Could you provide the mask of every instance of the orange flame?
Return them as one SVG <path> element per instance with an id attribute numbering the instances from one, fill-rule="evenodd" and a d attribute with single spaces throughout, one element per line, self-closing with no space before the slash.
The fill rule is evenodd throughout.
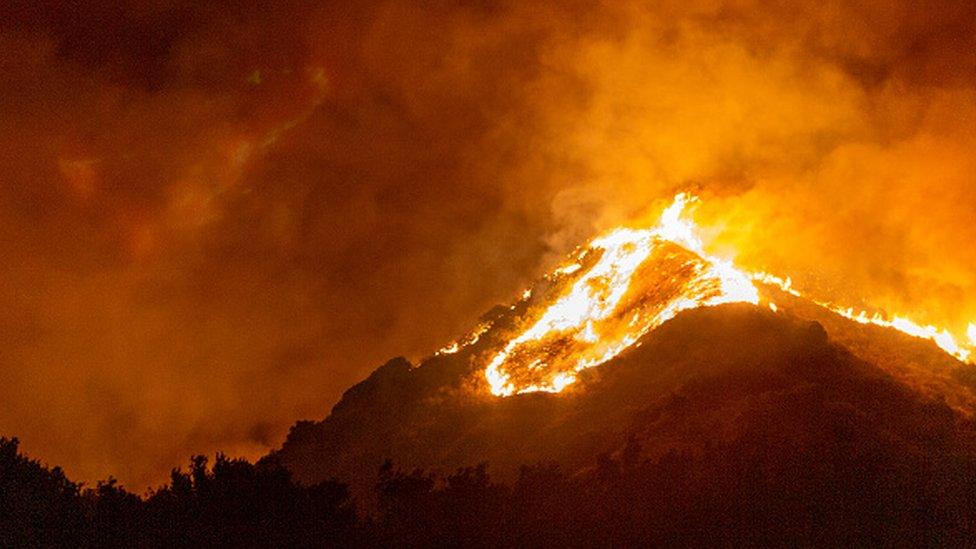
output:
<path id="1" fill-rule="evenodd" d="M 530 327 L 509 341 L 487 366 L 485 375 L 493 394 L 501 396 L 537 391 L 558 392 L 575 381 L 578 372 L 610 360 L 635 342 L 648 331 L 686 309 L 732 302 L 758 303 L 758 292 L 747 276 L 733 267 L 731 263 L 705 254 L 691 222 L 680 217 L 686 205 L 696 199 L 680 193 L 672 205 L 665 210 L 658 225 L 650 229 L 619 228 L 592 241 L 573 263 L 556 270 L 557 275 L 571 275 L 585 268 L 578 261 L 593 253 L 600 257 L 581 274 L 566 294 L 552 303 Z M 643 270 L 651 257 L 670 262 L 670 268 L 661 271 L 671 276 L 631 292 L 638 272 Z M 647 290 L 655 291 L 666 298 L 657 302 L 642 299 Z"/>
<path id="2" fill-rule="evenodd" d="M 680 193 L 663 213 L 657 226 L 648 229 L 618 228 L 596 238 L 545 279 L 552 281 L 570 281 L 571 285 L 541 311 L 536 311 L 526 328 L 508 341 L 486 366 L 484 373 L 492 394 L 502 396 L 539 391 L 559 392 L 576 381 L 579 372 L 606 362 L 637 342 L 643 335 L 686 309 L 736 302 L 760 303 L 756 283 L 772 285 L 796 297 L 804 297 L 793 285 L 792 280 L 763 272 L 749 273 L 734 266 L 732 262 L 706 254 L 693 221 L 682 217 L 686 207 L 698 198 Z M 932 341 L 946 352 L 961 361 L 967 361 L 976 347 L 976 323 L 971 323 L 967 329 L 968 347 L 947 330 L 917 323 L 903 316 L 886 317 L 807 298 L 816 304 L 858 323 L 881 326 Z M 492 326 L 488 323 L 481 325 L 466 337 L 440 350 L 437 354 L 449 354 L 474 343 Z M 523 302 L 533 295 L 531 288 L 522 294 Z M 771 301 L 768 306 L 774 313 L 779 309 Z"/>
<path id="3" fill-rule="evenodd" d="M 862 310 L 857 312 L 851 307 L 846 308 L 822 301 L 806 298 L 818 305 L 844 317 L 861 324 L 870 324 L 895 329 L 909 335 L 932 341 L 947 353 L 965 363 L 972 354 L 972 350 L 960 345 L 955 337 L 948 329 L 940 329 L 931 325 L 922 325 L 905 317 L 896 315 L 889 319 L 878 313 L 871 315 Z M 778 287 L 796 297 L 806 297 L 792 287 L 792 282 L 789 278 L 783 279 L 774 275 L 760 272 L 752 275 L 753 280 Z M 970 324 L 968 334 L 971 346 L 976 347 L 976 324 Z"/>
<path id="4" fill-rule="evenodd" d="M 481 324 L 472 332 L 460 340 L 454 342 L 438 350 L 435 355 L 455 354 L 462 348 L 477 343 L 481 336 L 491 328 L 492 322 L 486 322 Z M 523 294 L 523 298 L 528 297 Z"/>

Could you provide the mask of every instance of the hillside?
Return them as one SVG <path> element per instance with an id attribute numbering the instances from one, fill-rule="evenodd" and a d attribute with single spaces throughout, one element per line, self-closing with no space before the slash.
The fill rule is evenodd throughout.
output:
<path id="1" fill-rule="evenodd" d="M 861 359 L 828 335 L 821 324 L 744 303 L 688 310 L 644 336 L 640 342 L 606 364 L 583 372 L 578 382 L 559 394 L 537 393 L 500 398 L 489 395 L 480 384 L 477 358 L 495 344 L 490 333 L 458 354 L 433 357 L 414 367 L 404 359 L 393 359 L 347 392 L 324 421 L 297 423 L 281 449 L 265 459 L 279 461 L 305 483 L 334 477 L 349 484 L 354 494 L 367 503 L 380 465 L 390 458 L 400 467 L 450 472 L 463 466 L 486 462 L 494 477 L 508 482 L 517 476 L 519 465 L 553 461 L 571 473 L 583 474 L 608 456 L 620 456 L 625 448 L 640 448 L 638 460 L 656 462 L 676 453 L 700 464 L 716 480 L 729 480 L 747 470 L 782 489 L 780 497 L 840 502 L 861 497 L 871 506 L 937 492 L 947 502 L 968 501 L 976 451 L 976 430 L 968 417 L 942 400 L 909 385 L 886 369 Z M 915 361 L 937 361 L 940 350 L 901 334 L 885 334 L 893 339 L 879 343 L 883 348 L 898 347 Z M 730 457 L 740 472 L 712 469 Z"/>

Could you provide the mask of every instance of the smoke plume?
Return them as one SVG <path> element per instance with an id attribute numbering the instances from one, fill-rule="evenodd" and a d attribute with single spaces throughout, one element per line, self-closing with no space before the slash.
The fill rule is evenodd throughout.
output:
<path id="1" fill-rule="evenodd" d="M 20 436 L 27 451 L 90 481 L 113 473 L 134 490 L 157 481 L 190 453 L 220 450 L 254 457 L 279 444 L 291 421 L 322 417 L 346 387 L 392 355 L 422 356 L 471 327 L 492 304 L 509 300 L 558 258 L 602 229 L 645 220 L 678 190 L 692 190 L 705 199 L 696 219 L 709 229 L 710 248 L 748 267 L 792 276 L 797 285 L 835 301 L 872 305 L 963 331 L 976 313 L 976 87 L 976 7 L 969 1 L 774 2 L 702 0 L 653 2 L 330 2 L 314 8 L 302 2 L 131 2 L 11 2 L 0 8 L 0 308 L 0 432 Z"/>

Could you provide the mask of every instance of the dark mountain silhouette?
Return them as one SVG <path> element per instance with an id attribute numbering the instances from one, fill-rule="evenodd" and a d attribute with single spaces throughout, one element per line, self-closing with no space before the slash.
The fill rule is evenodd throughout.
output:
<path id="1" fill-rule="evenodd" d="M 447 472 L 469 465 L 486 462 L 495 478 L 513 483 L 522 465 L 551 461 L 571 475 L 591 473 L 603 459 L 640 448 L 633 460 L 658 462 L 680 454 L 687 463 L 698 463 L 708 482 L 723 484 L 728 505 L 743 507 L 762 485 L 779 487 L 780 509 L 821 524 L 833 523 L 832 512 L 851 520 L 870 510 L 885 516 L 884 506 L 900 502 L 922 514 L 949 504 L 967 510 L 975 477 L 976 431 L 963 406 L 950 406 L 950 401 L 968 404 L 971 394 L 965 384 L 955 380 L 948 397 L 938 391 L 969 368 L 943 354 L 933 344 L 889 330 L 857 324 L 822 310 L 814 312 L 831 328 L 792 314 L 776 313 L 747 304 L 698 309 L 679 314 L 612 361 L 584 372 L 579 381 L 560 394 L 535 393 L 496 399 L 477 387 L 487 351 L 498 346 L 493 333 L 504 334 L 514 312 L 501 308 L 493 312 L 494 329 L 458 354 L 432 357 L 415 367 L 402 358 L 392 360 L 347 392 L 324 421 L 295 424 L 282 448 L 267 458 L 281 463 L 305 483 L 334 477 L 349 483 L 353 493 L 370 507 L 376 469 L 391 458 L 401 467 Z M 864 360 L 837 341 L 844 341 L 875 361 Z M 952 524 L 970 523 L 960 514 Z"/>

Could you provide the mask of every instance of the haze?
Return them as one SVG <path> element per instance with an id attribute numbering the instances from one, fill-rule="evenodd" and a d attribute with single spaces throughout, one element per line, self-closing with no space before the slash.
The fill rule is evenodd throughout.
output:
<path id="1" fill-rule="evenodd" d="M 160 481 L 191 453 L 224 452 L 254 458 L 279 445 L 295 419 L 323 417 L 346 388 L 392 355 L 420 358 L 476 325 L 478 316 L 496 303 L 509 301 L 574 247 L 607 228 L 646 220 L 678 191 L 691 190 L 704 198 L 696 219 L 708 232 L 708 249 L 744 266 L 792 276 L 797 285 L 839 302 L 871 305 L 964 332 L 976 308 L 976 6 L 971 2 L 769 2 L 692 0 L 677 2 L 332 2 L 314 8 L 303 2 L 113 3 L 7 2 L 0 11 L 0 434 L 20 436 L 25 451 L 90 482 L 113 474 L 134 491 Z"/>

